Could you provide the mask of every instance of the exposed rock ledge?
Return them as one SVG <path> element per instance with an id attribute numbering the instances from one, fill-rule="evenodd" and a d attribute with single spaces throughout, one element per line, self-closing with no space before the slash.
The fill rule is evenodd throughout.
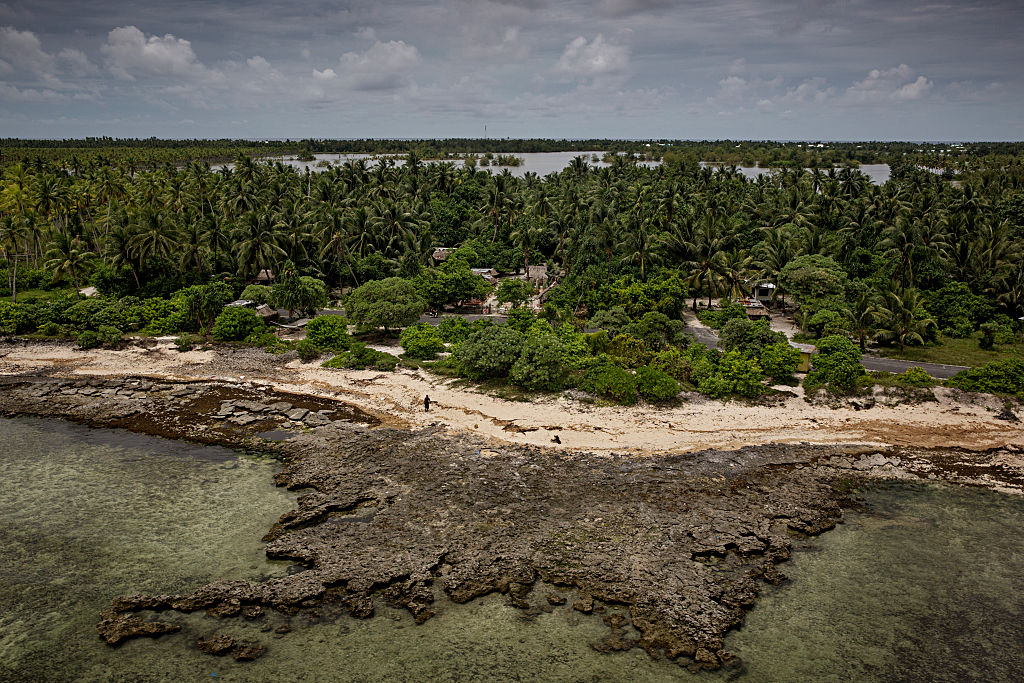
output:
<path id="1" fill-rule="evenodd" d="M 115 598 L 96 629 L 108 643 L 175 631 L 174 623 L 148 620 L 139 614 L 204 611 L 217 618 L 260 618 L 267 609 L 289 614 L 336 605 L 359 617 L 370 617 L 378 600 L 407 608 L 419 622 L 431 617 L 435 599 L 463 602 L 491 592 L 505 593 L 512 605 L 535 611 L 577 596 L 572 605 L 582 612 L 603 612 L 611 631 L 596 647 L 606 650 L 641 647 L 695 668 L 713 668 L 736 661 L 722 646 L 726 631 L 740 622 L 764 583 L 784 580 L 776 564 L 788 558 L 795 539 L 824 531 L 840 521 L 850 484 L 869 476 L 937 478 L 1020 491 L 1024 480 L 1019 453 L 1005 449 L 986 453 L 782 446 L 633 458 L 490 444 L 428 430 L 368 429 L 374 420 L 325 399 L 280 395 L 257 388 L 206 382 L 177 384 L 140 378 L 72 380 L 20 377 L 0 385 L 0 413 L 70 417 L 83 422 L 237 445 L 253 445 L 268 426 L 293 430 L 295 437 L 281 444 L 267 444 L 287 457 L 277 484 L 305 492 L 265 537 L 268 555 L 297 562 L 306 570 L 262 582 L 218 581 L 185 595 L 136 595 Z M 205 651 L 258 656 L 260 646 L 213 641 L 202 644 Z M 296 407 L 325 417 L 317 426 L 290 419 Z M 260 419 L 228 421 L 225 400 Z"/>

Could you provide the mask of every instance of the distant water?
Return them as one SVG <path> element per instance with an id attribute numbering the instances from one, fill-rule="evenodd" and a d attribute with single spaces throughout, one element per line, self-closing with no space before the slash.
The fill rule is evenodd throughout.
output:
<path id="1" fill-rule="evenodd" d="M 600 619 L 563 608 L 530 619 L 495 594 L 460 606 L 439 600 L 436 616 L 418 627 L 407 613 L 378 604 L 377 617 L 362 621 L 321 608 L 318 614 L 287 618 L 274 613 L 257 622 L 168 613 L 163 618 L 183 625 L 183 632 L 158 639 L 139 639 L 111 649 L 93 631 L 98 614 L 117 595 L 141 592 L 187 592 L 216 578 L 252 579 L 289 570 L 286 564 L 265 561 L 260 538 L 280 514 L 294 506 L 294 495 L 271 485 L 276 464 L 243 458 L 231 451 L 46 420 L 0 419 L 0 461 L 5 477 L 0 516 L 0 681 L 182 681 L 214 678 L 241 681 L 676 681 L 925 681 L 1013 680 L 1024 665 L 1020 576 L 1024 576 L 1024 500 L 978 490 L 917 486 L 883 486 L 865 494 L 867 513 L 848 513 L 846 523 L 814 540 L 782 567 L 793 581 L 767 591 L 743 628 L 728 637 L 726 646 L 744 658 L 743 670 L 692 675 L 672 662 L 655 660 L 639 650 L 605 656 L 589 647 L 607 631 Z M 256 640 L 269 647 L 265 657 L 247 664 L 197 653 L 192 646 L 197 638 L 218 633 Z M 285 625 L 292 629 L 285 635 L 260 629 Z"/>

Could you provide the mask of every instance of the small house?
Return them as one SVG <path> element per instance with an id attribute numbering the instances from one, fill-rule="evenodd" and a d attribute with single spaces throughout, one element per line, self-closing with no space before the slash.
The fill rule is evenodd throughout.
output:
<path id="1" fill-rule="evenodd" d="M 261 284 L 266 285 L 272 283 L 274 279 L 274 274 L 272 270 L 268 269 L 261 269 L 252 282 L 255 284 Z"/>
<path id="2" fill-rule="evenodd" d="M 753 294 L 755 299 L 763 304 L 766 304 L 771 301 L 777 286 L 769 282 L 762 282 L 755 285 Z"/>
<path id="3" fill-rule="evenodd" d="M 454 251 L 454 248 L 448 247 L 436 247 L 432 254 L 432 257 L 435 262 L 442 262 L 446 261 L 451 252 Z"/>
<path id="4" fill-rule="evenodd" d="M 534 284 L 539 284 L 547 281 L 547 265 L 533 265 L 526 268 L 524 279 Z"/>
<path id="5" fill-rule="evenodd" d="M 472 268 L 471 270 L 474 274 L 478 275 L 493 284 L 497 281 L 498 271 L 492 268 Z"/>
<path id="6" fill-rule="evenodd" d="M 800 352 L 800 360 L 797 368 L 797 372 L 809 373 L 811 362 L 811 357 L 816 351 L 816 346 L 810 344 L 790 342 L 790 346 L 796 349 Z"/>

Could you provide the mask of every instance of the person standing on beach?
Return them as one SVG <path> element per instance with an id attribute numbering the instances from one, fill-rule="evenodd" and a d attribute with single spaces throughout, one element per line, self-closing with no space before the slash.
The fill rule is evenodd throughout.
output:
<path id="1" fill-rule="evenodd" d="M 431 400 L 429 396 L 430 395 L 426 395 L 424 399 L 424 406 L 425 412 L 429 412 Z"/>

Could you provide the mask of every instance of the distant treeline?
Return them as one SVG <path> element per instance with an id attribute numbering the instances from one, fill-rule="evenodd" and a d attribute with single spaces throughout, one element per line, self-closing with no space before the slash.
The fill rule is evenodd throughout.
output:
<path id="1" fill-rule="evenodd" d="M 698 141 L 672 140 L 447 138 L 430 140 L 366 139 L 350 140 L 316 139 L 255 141 L 242 139 L 186 140 L 93 137 L 61 140 L 0 139 L 0 166 L 18 162 L 27 167 L 53 161 L 73 170 L 95 161 L 124 164 L 142 170 L 197 160 L 213 163 L 230 160 L 240 155 L 263 157 L 325 153 L 345 154 L 398 155 L 413 154 L 420 159 L 451 159 L 470 154 L 516 155 L 525 153 L 590 151 L 627 154 L 650 160 L 661 160 L 669 156 L 685 162 L 714 162 L 730 165 L 800 168 L 826 168 L 881 163 L 896 165 L 910 164 L 954 172 L 1018 166 L 1024 153 L 1024 142 L 921 143 L 869 141 L 857 142 Z"/>

